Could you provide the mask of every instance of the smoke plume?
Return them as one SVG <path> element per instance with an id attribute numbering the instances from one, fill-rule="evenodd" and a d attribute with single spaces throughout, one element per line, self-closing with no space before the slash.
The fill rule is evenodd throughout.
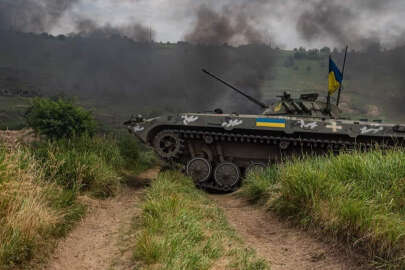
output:
<path id="1" fill-rule="evenodd" d="M 384 28 L 375 28 L 376 25 L 387 27 L 382 23 L 389 23 L 395 19 L 395 15 L 389 16 L 389 10 L 393 11 L 401 5 L 400 0 L 376 1 L 378 0 L 345 1 L 333 0 L 329 1 L 315 0 L 311 0 L 302 5 L 296 25 L 297 33 L 306 41 L 310 41 L 332 40 L 336 47 L 342 47 L 347 44 L 356 49 L 365 49 L 371 44 L 376 43 L 380 43 L 383 38 L 389 39 L 390 46 L 396 43 L 396 40 L 400 40 L 403 35 L 404 29 L 394 25 L 385 31 L 380 31 Z"/>
<path id="2" fill-rule="evenodd" d="M 185 40 L 197 44 L 213 45 L 216 44 L 255 44 L 266 43 L 265 37 L 264 33 L 258 30 L 250 19 L 252 15 L 245 12 L 245 9 L 240 5 L 236 5 L 228 4 L 222 8 L 221 12 L 217 12 L 205 5 L 200 6 L 196 12 L 197 14 L 197 21 L 193 31 L 185 35 Z"/>
<path id="3" fill-rule="evenodd" d="M 102 26 L 98 26 L 95 22 L 89 19 L 81 19 L 76 22 L 75 27 L 77 31 L 79 36 L 88 36 L 102 38 L 109 38 L 115 36 L 119 36 L 128 38 L 134 41 L 143 42 L 150 42 L 154 40 L 155 35 L 155 31 L 150 27 L 145 26 L 140 23 L 134 22 L 119 26 L 114 26 L 107 24 Z"/>
<path id="4" fill-rule="evenodd" d="M 5 30 L 10 30 L 26 32 L 48 32 L 71 7 L 79 1 L 77 0 L 2 0 L 0 3 L 0 29 Z"/>

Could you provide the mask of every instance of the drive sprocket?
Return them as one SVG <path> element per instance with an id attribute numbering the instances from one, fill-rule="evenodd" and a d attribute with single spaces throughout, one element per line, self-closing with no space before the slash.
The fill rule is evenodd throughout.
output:
<path id="1" fill-rule="evenodd" d="M 155 137 L 153 141 L 153 146 L 158 155 L 162 158 L 168 160 L 179 158 L 184 151 L 184 141 L 175 133 L 171 131 L 160 131 Z"/>

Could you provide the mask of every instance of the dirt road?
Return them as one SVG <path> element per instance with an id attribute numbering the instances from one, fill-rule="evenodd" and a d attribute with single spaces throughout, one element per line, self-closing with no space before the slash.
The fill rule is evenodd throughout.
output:
<path id="1" fill-rule="evenodd" d="M 145 184 L 152 179 L 156 179 L 159 169 L 152 169 L 143 173 L 130 182 L 135 184 L 130 187 L 125 187 L 121 193 L 114 198 L 103 200 L 95 200 L 87 198 L 82 199 L 89 205 L 88 214 L 64 240 L 60 242 L 54 254 L 51 258 L 48 265 L 43 269 L 50 270 L 84 270 L 125 269 L 132 269 L 130 263 L 130 250 L 126 252 L 121 245 L 120 240 L 121 234 L 129 228 L 133 217 L 142 212 L 138 207 L 141 200 Z M 117 262 L 113 262 L 116 258 L 120 258 Z"/>
<path id="2" fill-rule="evenodd" d="M 279 220 L 276 216 L 248 203 L 232 194 L 226 195 L 209 195 L 224 211 L 229 222 L 236 230 L 238 234 L 248 245 L 256 250 L 258 255 L 267 260 L 271 265 L 271 270 L 277 270 L 281 269 L 286 270 L 312 270 L 316 269 L 323 270 L 351 270 L 367 269 L 360 261 L 356 261 L 353 256 L 347 255 L 343 250 L 332 243 L 325 243 L 315 239 L 312 235 Z"/>

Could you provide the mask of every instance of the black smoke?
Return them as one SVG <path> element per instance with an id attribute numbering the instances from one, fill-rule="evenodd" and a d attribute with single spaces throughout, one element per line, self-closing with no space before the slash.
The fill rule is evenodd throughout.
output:
<path id="1" fill-rule="evenodd" d="M 195 44 L 215 45 L 240 43 L 251 44 L 256 44 L 265 43 L 265 33 L 258 30 L 251 20 L 252 14 L 248 13 L 244 7 L 244 5 L 236 4 L 227 4 L 219 12 L 212 9 L 205 5 L 200 6 L 196 11 L 197 17 L 196 24 L 192 31 L 185 36 L 185 40 Z"/>
<path id="2" fill-rule="evenodd" d="M 79 3 L 79 0 L 2 0 L 0 3 L 0 30 L 38 33 L 51 32 L 65 14 L 71 11 L 74 6 Z M 145 26 L 138 22 L 128 22 L 119 26 L 113 26 L 109 24 L 99 25 L 91 18 L 74 17 L 74 23 L 73 28 L 75 29 L 74 33 L 79 35 L 103 37 L 119 36 L 126 37 L 135 41 L 145 42 L 149 42 L 154 39 L 155 33 L 153 29 Z"/>
<path id="3" fill-rule="evenodd" d="M 186 41 L 196 46 L 199 58 L 204 59 L 208 59 L 212 66 L 214 71 L 220 72 L 220 74 L 243 89 L 247 89 L 247 93 L 257 99 L 262 100 L 261 87 L 267 76 L 271 75 L 271 71 L 275 58 L 275 54 L 268 43 L 270 43 L 269 35 L 258 27 L 256 19 L 256 15 L 259 13 L 260 7 L 264 5 L 263 1 L 257 0 L 246 3 L 237 1 L 233 3 L 229 3 L 218 9 L 211 8 L 204 4 L 196 7 L 193 11 L 196 15 L 195 26 L 185 36 Z M 257 105 L 252 104 L 243 97 L 222 85 L 222 98 L 215 97 L 214 100 L 216 105 L 235 112 L 259 112 Z M 217 50 L 224 50 L 224 53 L 220 59 L 213 53 Z M 238 48 L 228 46 L 239 44 L 249 44 L 236 47 Z M 200 65 L 196 61 L 195 64 Z"/>
<path id="4" fill-rule="evenodd" d="M 74 33 L 65 35 L 54 36 L 41 32 L 49 32 L 56 23 L 75 5 L 77 1 L 25 0 L 2 3 L 0 14 L 0 20 L 8 22 L 0 29 L 0 52 L 7 53 L 7 59 L 0 64 L 11 72 L 30 74 L 29 79 L 18 77 L 18 85 L 28 83 L 48 96 L 59 94 L 78 97 L 81 101 L 104 111 L 103 114 L 125 117 L 131 112 L 176 111 L 207 111 L 219 107 L 228 112 L 261 112 L 258 107 L 201 72 L 201 68 L 205 68 L 223 77 L 257 99 L 261 99 L 260 87 L 270 74 L 276 53 L 268 44 L 268 36 L 258 28 L 252 12 L 247 11 L 243 4 L 225 6 L 219 12 L 202 5 L 191 12 L 197 17 L 197 23 L 187 36 L 186 41 L 175 44 L 152 43 L 156 34 L 154 30 L 135 20 L 119 26 L 108 24 L 99 25 L 94 18 L 74 17 Z M 11 16 L 5 16 L 15 12 L 26 19 L 14 24 Z M 18 4 L 23 5 L 24 9 L 20 10 Z"/>
<path id="5" fill-rule="evenodd" d="M 63 15 L 75 5 L 79 0 L 2 0 L 0 3 L 0 29 L 5 30 L 9 30 L 25 32 L 34 32 L 38 33 L 50 31 Z"/>
<path id="6" fill-rule="evenodd" d="M 77 19 L 75 24 L 75 28 L 77 32 L 77 35 L 87 37 L 109 38 L 112 37 L 125 37 L 130 39 L 134 41 L 143 42 L 152 42 L 155 37 L 155 31 L 150 27 L 145 26 L 138 22 L 126 23 L 128 24 L 117 26 L 113 26 L 109 24 L 102 25 L 98 25 L 92 20 L 87 18 Z"/>
<path id="7" fill-rule="evenodd" d="M 296 7 L 299 9 L 296 27 L 298 34 L 306 41 L 312 42 L 313 41 L 332 40 L 336 47 L 342 47 L 347 44 L 350 44 L 352 48 L 363 50 L 376 43 L 381 42 L 381 31 L 371 30 L 368 27 L 378 23 L 379 18 L 392 12 L 402 2 L 399 0 L 389 0 L 385 1 L 371 0 L 349 1 L 329 0 L 331 1 L 317 0 L 312 0 L 302 3 L 301 8 L 298 3 Z M 399 41 L 404 31 L 398 29 L 396 35 L 392 38 Z M 388 25 L 378 25 L 384 29 Z M 386 28 L 389 31 L 395 30 L 395 26 L 390 29 Z"/>
<path id="8" fill-rule="evenodd" d="M 384 40 L 381 31 L 374 31 L 368 26 L 376 26 L 379 18 L 395 13 L 401 6 L 401 1 L 397 0 L 377 1 L 379 0 L 345 1 L 332 0 L 328 1 L 312 0 L 307 2 L 299 13 L 296 28 L 298 33 L 304 40 L 309 42 L 327 40 L 332 40 L 336 47 L 341 48 L 348 44 L 351 50 L 348 55 L 346 70 L 346 78 L 351 79 L 343 93 L 350 92 L 350 97 L 357 97 L 358 101 L 352 101 L 355 106 L 362 107 L 363 113 L 368 113 L 364 108 L 369 104 L 377 105 L 390 118 L 403 119 L 405 95 L 405 81 L 403 73 L 405 66 L 405 31 L 397 26 L 391 25 L 377 25 L 391 34 L 390 40 Z M 333 53 L 334 58 L 341 62 L 343 58 L 343 52 Z"/>
<path id="9" fill-rule="evenodd" d="M 261 98 L 259 87 L 265 80 L 274 58 L 274 50 L 266 45 L 247 45 L 238 47 L 211 45 L 196 45 L 184 43 L 166 44 L 135 42 L 128 38 L 117 36 L 55 36 L 0 31 L 0 52 L 6 52 L 8 59 L 3 59 L 1 66 L 23 71 L 31 76 L 30 83 L 44 94 L 50 96 L 60 93 L 70 96 L 75 96 L 86 103 L 102 109 L 115 108 L 105 114 L 116 114 L 123 118 L 131 112 L 154 111 L 206 111 L 220 107 L 229 112 L 260 112 L 259 108 L 239 96 L 226 87 L 211 79 L 201 72 L 201 68 L 205 68 L 223 77 L 243 89 L 249 94 L 259 99 Z"/>

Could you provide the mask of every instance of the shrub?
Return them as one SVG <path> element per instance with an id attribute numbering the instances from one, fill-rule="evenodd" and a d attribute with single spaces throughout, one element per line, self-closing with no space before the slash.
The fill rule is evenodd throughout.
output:
<path id="1" fill-rule="evenodd" d="M 96 123 L 90 112 L 87 111 L 81 107 L 77 106 L 70 100 L 59 99 L 55 101 L 47 98 L 35 98 L 30 108 L 26 111 L 25 116 L 28 126 L 35 130 L 34 131 L 51 139 L 70 138 L 74 136 L 80 136 L 84 134 L 92 135 L 95 131 Z"/>

